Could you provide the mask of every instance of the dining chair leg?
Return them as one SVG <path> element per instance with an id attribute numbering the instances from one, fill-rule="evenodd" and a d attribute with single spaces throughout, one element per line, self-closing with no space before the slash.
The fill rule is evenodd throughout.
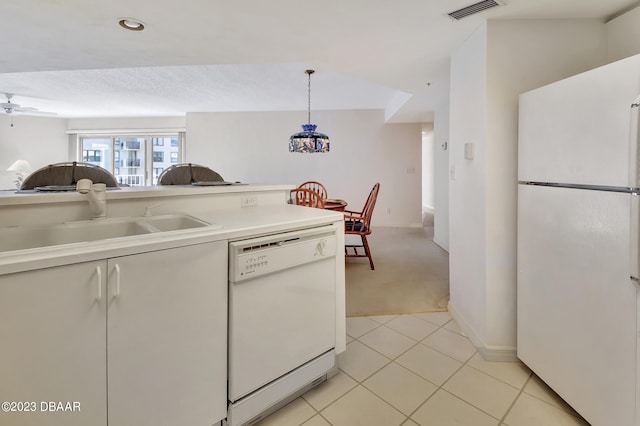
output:
<path id="1" fill-rule="evenodd" d="M 370 251 L 367 239 L 365 235 L 361 235 L 361 237 L 365 253 L 369 260 L 371 270 L 375 270 L 374 265 Z"/>

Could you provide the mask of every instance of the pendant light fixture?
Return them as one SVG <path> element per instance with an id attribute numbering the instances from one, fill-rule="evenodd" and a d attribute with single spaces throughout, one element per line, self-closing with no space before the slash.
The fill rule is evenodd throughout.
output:
<path id="1" fill-rule="evenodd" d="M 311 95 L 311 75 L 316 71 L 312 70 L 306 70 L 305 72 L 308 76 L 308 123 L 302 125 L 303 131 L 295 134 L 290 137 L 289 146 L 289 151 L 292 152 L 305 153 L 328 152 L 330 148 L 329 137 L 325 134 L 316 132 L 316 125 L 311 123 L 311 103 L 310 99 Z"/>

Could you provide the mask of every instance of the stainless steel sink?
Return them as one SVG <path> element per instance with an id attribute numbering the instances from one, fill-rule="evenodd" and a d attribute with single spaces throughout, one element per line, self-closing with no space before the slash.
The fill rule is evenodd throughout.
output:
<path id="1" fill-rule="evenodd" d="M 51 225 L 33 226 L 17 226 L 0 228 L 0 252 L 51 246 L 134 236 L 162 232 L 183 230 L 209 226 L 210 224 L 193 217 L 186 215 L 178 214 L 146 217 L 120 218 L 69 222 Z"/>

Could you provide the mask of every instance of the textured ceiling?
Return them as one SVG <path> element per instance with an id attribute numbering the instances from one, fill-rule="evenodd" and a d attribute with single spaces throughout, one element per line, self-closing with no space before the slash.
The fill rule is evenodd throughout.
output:
<path id="1" fill-rule="evenodd" d="M 308 0 L 241 1 L 203 0 L 172 2 L 161 0 L 111 0 L 107 2 L 90 2 L 83 0 L 3 0 L 0 4 L 0 27 L 5 35 L 0 40 L 0 93 L 16 93 L 12 102 L 69 117 L 145 116 L 174 116 L 197 111 L 246 111 L 305 110 L 307 105 L 307 67 L 317 70 L 312 77 L 312 109 L 386 108 L 391 122 L 431 121 L 433 110 L 447 100 L 449 55 L 487 18 L 595 18 L 605 20 L 637 4 L 635 0 L 505 0 L 505 4 L 459 21 L 451 21 L 447 13 L 475 2 L 467 0 L 327 0 L 312 2 Z M 144 22 L 147 28 L 141 32 L 124 31 L 117 23 L 121 17 L 134 17 Z"/>
<path id="2" fill-rule="evenodd" d="M 75 117 L 140 116 L 179 116 L 189 112 L 220 111 L 277 111 L 307 109 L 308 77 L 303 64 L 282 64 L 262 65 L 198 65 L 87 70 L 49 71 L 30 73 L 10 73 L 0 74 L 0 91 L 15 93 L 12 102 L 25 106 L 34 106 L 41 110 L 54 112 L 61 116 Z M 398 91 L 361 80 L 330 72 L 312 74 L 311 87 L 312 109 L 338 109 L 383 108 Z"/>

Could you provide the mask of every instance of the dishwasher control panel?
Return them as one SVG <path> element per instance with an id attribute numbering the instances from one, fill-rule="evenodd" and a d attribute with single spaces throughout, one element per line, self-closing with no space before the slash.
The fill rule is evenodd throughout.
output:
<path id="1" fill-rule="evenodd" d="M 268 258 L 269 258 L 268 254 L 262 254 L 248 257 L 244 260 L 244 273 L 246 274 L 252 271 L 257 270 L 261 268 L 267 268 L 269 263 Z"/>
<path id="2" fill-rule="evenodd" d="M 266 274 L 335 256 L 337 252 L 337 240 L 335 226 L 323 227 L 268 236 L 246 240 L 229 242 L 230 266 L 230 281 L 240 281 Z"/>

